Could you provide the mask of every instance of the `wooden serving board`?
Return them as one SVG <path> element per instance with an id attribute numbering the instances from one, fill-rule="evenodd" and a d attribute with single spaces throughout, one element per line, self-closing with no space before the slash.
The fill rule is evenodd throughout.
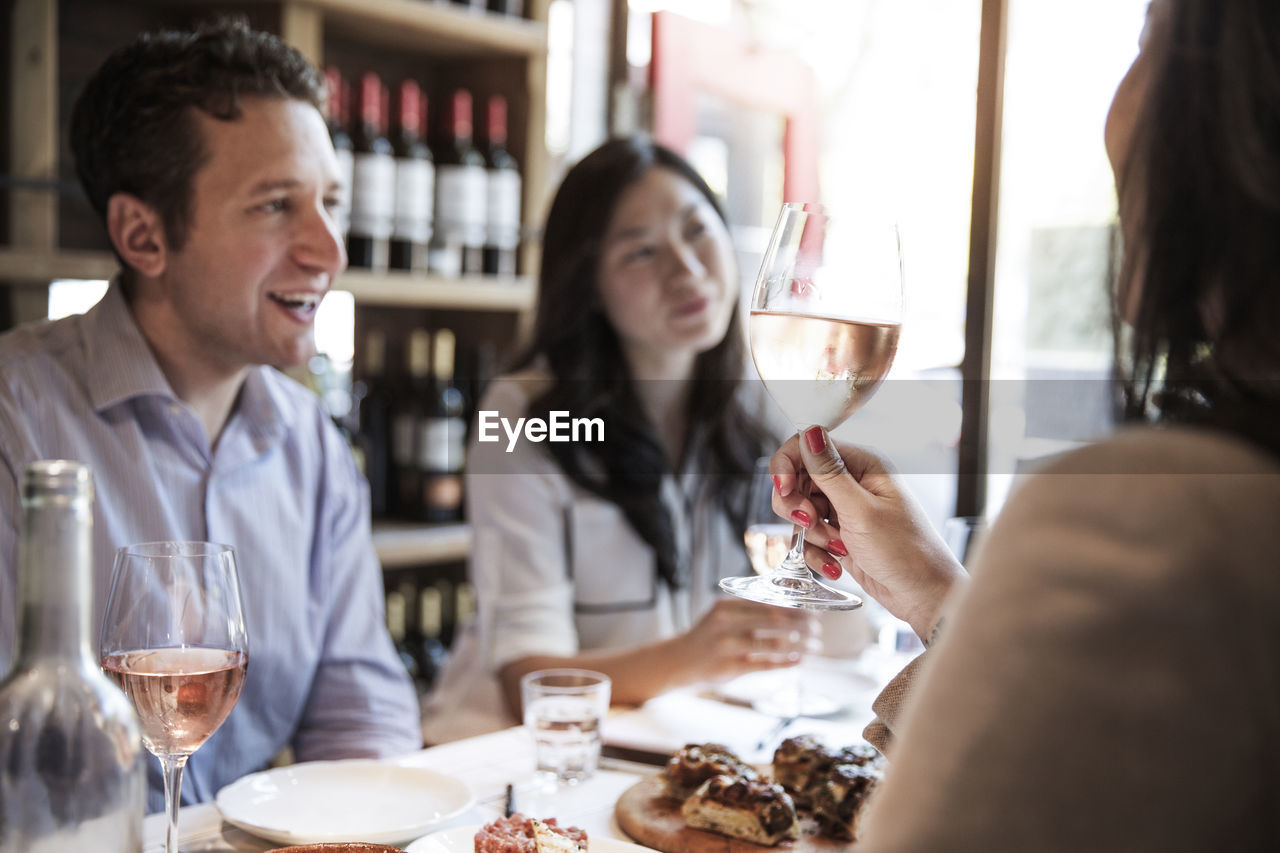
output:
<path id="1" fill-rule="evenodd" d="M 686 827 L 680 809 L 680 801 L 665 795 L 660 776 L 645 778 L 625 791 L 615 805 L 615 815 L 620 828 L 638 843 L 665 853 L 830 853 L 854 849 L 849 843 L 817 835 L 813 818 L 800 814 L 801 837 L 769 847 L 703 830 Z"/>

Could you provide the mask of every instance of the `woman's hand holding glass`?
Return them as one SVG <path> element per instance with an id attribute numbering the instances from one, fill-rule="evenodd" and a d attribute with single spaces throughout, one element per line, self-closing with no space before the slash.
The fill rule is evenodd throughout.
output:
<path id="1" fill-rule="evenodd" d="M 799 509 L 815 520 L 806 532 L 805 561 L 816 570 L 837 559 L 853 580 L 895 616 L 907 622 L 922 639 L 928 641 L 946 597 L 966 574 L 912 495 L 899 482 L 887 463 L 873 452 L 854 445 L 835 443 L 823 429 L 790 438 L 771 459 L 770 471 L 777 485 L 772 501 L 775 512 L 786 519 Z M 807 497 L 799 487 L 803 474 L 813 485 Z M 838 550 L 847 550 L 847 556 L 835 556 Z"/>
<path id="2" fill-rule="evenodd" d="M 888 373 L 897 348 L 902 312 L 902 257 L 896 226 L 831 216 L 818 204 L 784 204 L 770 239 L 752 297 L 749 334 L 752 355 L 759 374 L 774 401 L 801 432 L 814 425 L 835 428 L 869 400 Z M 789 554 L 766 576 L 722 579 L 721 589 L 743 598 L 784 607 L 845 610 L 859 607 L 862 601 L 853 593 L 824 586 L 814 579 L 804 559 L 806 529 L 813 519 L 796 515 Z"/>
<path id="3" fill-rule="evenodd" d="M 688 651 L 677 658 L 697 670 L 688 681 L 718 682 L 756 671 L 796 666 L 812 648 L 820 628 L 811 613 L 785 610 L 736 598 L 724 598 L 716 602 L 704 617 L 682 636 L 673 640 Z"/>

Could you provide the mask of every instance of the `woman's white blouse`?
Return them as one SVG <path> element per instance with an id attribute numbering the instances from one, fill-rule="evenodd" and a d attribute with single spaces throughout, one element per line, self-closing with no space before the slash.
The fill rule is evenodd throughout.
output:
<path id="1" fill-rule="evenodd" d="M 688 583 L 675 592 L 658 577 L 654 551 L 637 535 L 619 507 L 572 484 L 547 451 L 546 443 L 520 438 L 508 453 L 508 435 L 498 428 L 499 441 L 481 442 L 475 429 L 469 445 L 465 504 L 474 535 L 469 570 L 476 591 L 477 615 L 455 640 L 453 653 L 440 683 L 424 705 L 424 731 L 428 744 L 456 739 L 519 723 L 506 708 L 496 673 L 504 664 L 531 655 L 571 656 L 583 651 L 617 649 L 658 640 L 686 631 L 708 610 L 718 594 L 718 579 L 749 571 L 741 536 L 713 499 L 708 478 L 692 468 L 665 477 L 660 491 L 673 521 L 678 552 L 677 565 L 688 572 Z M 535 370 L 493 381 L 478 408 L 513 423 L 526 415 L 529 402 L 549 386 L 545 371 Z"/>

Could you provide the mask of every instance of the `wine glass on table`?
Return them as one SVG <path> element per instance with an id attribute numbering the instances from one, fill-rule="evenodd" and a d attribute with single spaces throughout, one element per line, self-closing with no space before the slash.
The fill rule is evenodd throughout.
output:
<path id="1" fill-rule="evenodd" d="M 902 314 L 902 256 L 897 226 L 835 216 L 818 204 L 785 203 L 770 238 L 750 304 L 749 341 L 756 368 L 772 398 L 801 433 L 815 424 L 831 430 L 845 421 L 874 395 L 890 368 L 897 348 Z M 719 584 L 725 591 L 747 599 L 786 607 L 847 610 L 862 606 L 858 595 L 817 582 L 804 560 L 805 528 L 794 524 L 786 557 L 765 575 L 725 578 Z M 810 482 L 802 476 L 801 487 L 807 491 Z"/>
<path id="2" fill-rule="evenodd" d="M 234 551 L 230 546 L 201 542 L 152 542 L 123 547 L 117 552 L 109 597 L 101 632 L 100 659 L 103 671 L 117 682 L 132 702 L 137 713 L 145 747 L 161 761 L 167 814 L 166 853 L 177 853 L 177 819 L 183 770 L 190 755 L 222 724 L 240 696 L 247 668 L 248 642 Z"/>

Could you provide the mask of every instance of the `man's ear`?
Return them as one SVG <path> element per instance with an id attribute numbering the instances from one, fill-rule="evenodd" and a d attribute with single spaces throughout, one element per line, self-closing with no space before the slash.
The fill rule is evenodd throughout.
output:
<path id="1" fill-rule="evenodd" d="M 143 276 L 155 278 L 162 274 L 167 263 L 168 247 L 162 220 L 158 212 L 149 204 L 129 193 L 117 192 L 109 198 L 106 218 L 109 236 L 117 252 L 125 262 Z"/>

